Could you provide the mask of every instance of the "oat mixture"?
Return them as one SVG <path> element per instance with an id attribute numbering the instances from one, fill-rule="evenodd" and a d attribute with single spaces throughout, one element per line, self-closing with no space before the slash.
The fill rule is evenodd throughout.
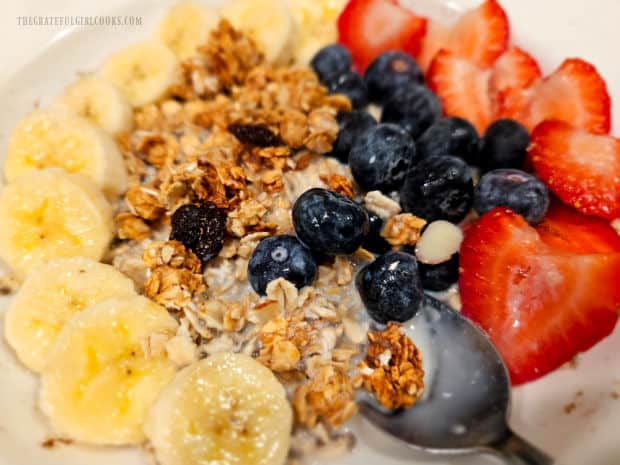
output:
<path id="1" fill-rule="evenodd" d="M 167 308 L 180 322 L 179 334 L 164 343 L 170 356 L 180 367 L 217 352 L 233 351 L 247 353 L 272 370 L 285 385 L 296 414 L 292 458 L 315 452 L 340 453 L 353 447 L 353 437 L 340 427 L 357 412 L 356 391 L 363 388 L 375 394 L 381 403 L 391 408 L 411 406 L 423 393 L 421 354 L 395 323 L 384 331 L 368 332 L 370 326 L 362 311 L 362 304 L 352 283 L 357 267 L 373 258 L 363 248 L 350 257 L 335 257 L 320 264 L 315 284 L 300 290 L 282 277 L 268 284 L 266 297 L 259 297 L 247 283 L 247 261 L 260 240 L 271 235 L 292 232 L 290 208 L 299 195 L 311 187 L 324 187 L 354 199 L 360 196 L 347 167 L 324 154 L 330 152 L 338 132 L 337 113 L 352 110 L 348 97 L 328 94 L 311 69 L 301 66 L 277 66 L 266 63 L 255 43 L 223 20 L 197 55 L 181 63 L 177 81 L 166 100 L 139 108 L 134 113 L 135 130 L 118 138 L 130 177 L 130 186 L 117 210 L 118 239 L 109 250 L 109 260 L 124 273 L 132 277 L 144 295 Z M 169 240 L 171 214 L 183 204 L 210 202 L 227 213 L 225 238 L 218 256 L 204 263 L 179 241 Z M 382 235 L 394 246 L 416 243 L 425 222 L 410 214 L 400 214 L 398 203 L 376 191 L 366 194 L 367 206 L 387 221 Z"/>

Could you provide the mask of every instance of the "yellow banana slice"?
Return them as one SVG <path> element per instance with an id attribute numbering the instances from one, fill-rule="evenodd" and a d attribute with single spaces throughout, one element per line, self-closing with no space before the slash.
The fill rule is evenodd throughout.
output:
<path id="1" fill-rule="evenodd" d="M 126 191 L 127 177 L 122 157 L 116 145 L 109 135 L 86 119 L 56 108 L 36 111 L 24 118 L 13 131 L 9 141 L 5 165 L 5 175 L 9 183 L 32 170 L 50 167 L 59 167 L 70 173 L 79 173 L 89 177 L 110 199 Z"/>
<path id="2" fill-rule="evenodd" d="M 68 320 L 59 335 L 43 372 L 40 399 L 41 410 L 48 416 L 56 433 L 84 443 L 107 445 L 138 444 L 144 440 L 143 423 L 148 408 L 174 376 L 176 369 L 164 351 L 155 354 L 145 351 L 149 338 L 155 334 L 174 335 L 178 325 L 166 310 L 144 297 L 135 296 L 106 300 L 76 314 Z"/>
<path id="3" fill-rule="evenodd" d="M 111 83 L 100 77 L 93 75 L 84 75 L 74 83 L 66 87 L 56 102 L 55 106 L 87 119 L 113 136 L 131 129 L 133 116 L 131 107 L 119 89 Z"/>
<path id="4" fill-rule="evenodd" d="M 176 4 L 162 21 L 159 26 L 157 33 L 160 40 L 172 50 L 179 60 L 184 60 L 196 54 L 198 47 L 206 43 L 210 32 L 217 26 L 219 19 L 219 13 L 215 10 L 206 7 L 195 2 L 187 1 Z"/>
<path id="5" fill-rule="evenodd" d="M 244 354 L 220 353 L 211 356 L 186 368 L 178 374 L 153 406 L 148 416 L 145 429 L 160 465 L 202 465 L 207 464 L 230 465 L 282 465 L 286 459 L 289 447 L 292 422 L 292 412 L 283 387 L 270 370 Z"/>
<path id="6" fill-rule="evenodd" d="M 112 266 L 100 263 L 84 257 L 72 257 L 55 259 L 36 268 L 28 277 L 12 301 L 5 317 L 5 336 L 8 342 L 24 365 L 34 371 L 39 372 L 44 368 L 49 352 L 64 324 L 71 316 L 94 304 L 112 297 L 135 295 L 133 282 Z"/>
<path id="7" fill-rule="evenodd" d="M 0 195 L 0 257 L 7 262 L 20 277 L 25 277 L 34 267 L 52 259 L 62 257 L 81 256 L 97 260 L 101 259 L 113 235 L 112 209 L 102 194 L 90 180 L 78 174 L 69 174 L 58 168 L 30 171 L 4 187 Z"/>
<path id="8" fill-rule="evenodd" d="M 136 107 L 151 103 L 163 97 L 174 80 L 177 69 L 177 60 L 172 51 L 162 43 L 152 40 L 130 46 L 114 54 L 105 62 L 101 71 L 103 77 L 118 87 L 132 106 Z"/>

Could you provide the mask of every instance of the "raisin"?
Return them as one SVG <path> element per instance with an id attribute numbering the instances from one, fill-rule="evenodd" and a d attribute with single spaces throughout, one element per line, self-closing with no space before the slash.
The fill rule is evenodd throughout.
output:
<path id="1" fill-rule="evenodd" d="M 242 144 L 264 147 L 276 146 L 281 144 L 279 137 L 271 131 L 267 125 L 263 124 L 230 124 L 228 127 L 228 131 L 234 135 Z"/>
<path id="2" fill-rule="evenodd" d="M 172 229 L 169 240 L 177 240 L 196 254 L 203 264 L 218 255 L 223 246 L 227 217 L 226 213 L 211 202 L 206 201 L 199 204 L 187 204 L 180 207 L 173 214 L 171 220 Z"/>

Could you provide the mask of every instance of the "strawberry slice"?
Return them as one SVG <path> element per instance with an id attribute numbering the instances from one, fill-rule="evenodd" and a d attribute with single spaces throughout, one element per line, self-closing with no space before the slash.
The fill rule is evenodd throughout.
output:
<path id="1" fill-rule="evenodd" d="M 415 55 L 419 53 L 423 37 L 426 32 L 426 19 L 415 15 L 409 10 L 399 5 L 396 0 L 350 0 L 338 19 L 338 41 L 349 49 L 352 55 L 355 68 L 360 72 L 364 72 L 367 66 L 381 53 L 390 50 L 400 50 Z"/>
<path id="2" fill-rule="evenodd" d="M 620 235 L 610 226 L 609 222 L 592 216 L 586 216 L 563 204 L 558 199 L 553 199 L 544 220 L 536 227 L 542 240 L 548 245 L 553 248 L 579 254 L 606 253 L 620 252 Z"/>
<path id="3" fill-rule="evenodd" d="M 582 129 L 576 128 L 562 121 L 545 121 L 536 127 L 532 134 L 532 141 L 529 151 L 529 157 L 537 174 L 561 200 L 583 213 L 609 219 L 620 218 L 620 141 L 610 136 L 592 134 Z"/>
<path id="4" fill-rule="evenodd" d="M 618 317 L 617 310 L 620 305 L 620 288 L 616 282 L 620 267 L 620 253 L 570 253 L 563 249 L 553 247 L 543 241 L 539 232 L 527 224 L 522 217 L 505 208 L 497 208 L 486 214 L 466 232 L 460 253 L 461 273 L 459 283 L 464 314 L 486 331 L 506 362 L 513 384 L 519 384 L 537 379 L 572 359 L 577 354 L 588 349 L 613 331 Z"/>
<path id="5" fill-rule="evenodd" d="M 422 49 L 419 56 L 420 65 L 425 69 L 437 52 L 441 49 L 449 50 L 461 58 L 465 58 L 482 68 L 489 68 L 506 49 L 508 45 L 510 28 L 507 16 L 497 0 L 487 0 L 477 8 L 465 13 L 451 29 L 445 28 L 435 22 L 428 26 L 429 31 L 423 42 Z"/>
<path id="6" fill-rule="evenodd" d="M 432 91 L 436 93 L 441 102 L 446 115 L 461 117 L 471 122 L 481 135 L 492 121 L 491 101 L 488 93 L 489 79 L 489 72 L 481 69 L 473 63 L 465 59 L 460 58 L 455 54 L 446 50 L 441 50 L 435 57 L 429 69 L 427 76 L 427 82 Z"/>
<path id="7" fill-rule="evenodd" d="M 516 118 L 523 112 L 528 100 L 528 94 L 527 89 L 539 81 L 542 75 L 539 65 L 533 57 L 518 47 L 512 47 L 499 57 L 492 69 L 489 85 L 495 118 Z"/>
<path id="8" fill-rule="evenodd" d="M 542 121 L 552 119 L 565 121 L 596 134 L 606 134 L 610 131 L 611 120 L 610 99 L 605 82 L 594 66 L 580 59 L 567 59 L 556 71 L 531 89 L 531 95 L 529 103 L 519 119 L 523 124 L 531 130 Z"/>

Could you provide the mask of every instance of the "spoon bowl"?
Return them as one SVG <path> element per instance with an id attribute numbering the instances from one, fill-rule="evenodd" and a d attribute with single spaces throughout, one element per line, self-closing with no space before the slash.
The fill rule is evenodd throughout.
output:
<path id="1" fill-rule="evenodd" d="M 420 310 L 414 318 L 404 324 L 407 333 L 423 352 L 426 393 L 410 410 L 387 411 L 371 400 L 361 400 L 360 407 L 362 414 L 374 425 L 414 447 L 436 454 L 494 453 L 504 457 L 509 464 L 548 465 L 554 463 L 547 455 L 538 450 L 510 431 L 507 422 L 510 406 L 510 382 L 507 370 L 499 354 L 484 333 L 459 313 L 432 297 L 427 296 Z"/>

